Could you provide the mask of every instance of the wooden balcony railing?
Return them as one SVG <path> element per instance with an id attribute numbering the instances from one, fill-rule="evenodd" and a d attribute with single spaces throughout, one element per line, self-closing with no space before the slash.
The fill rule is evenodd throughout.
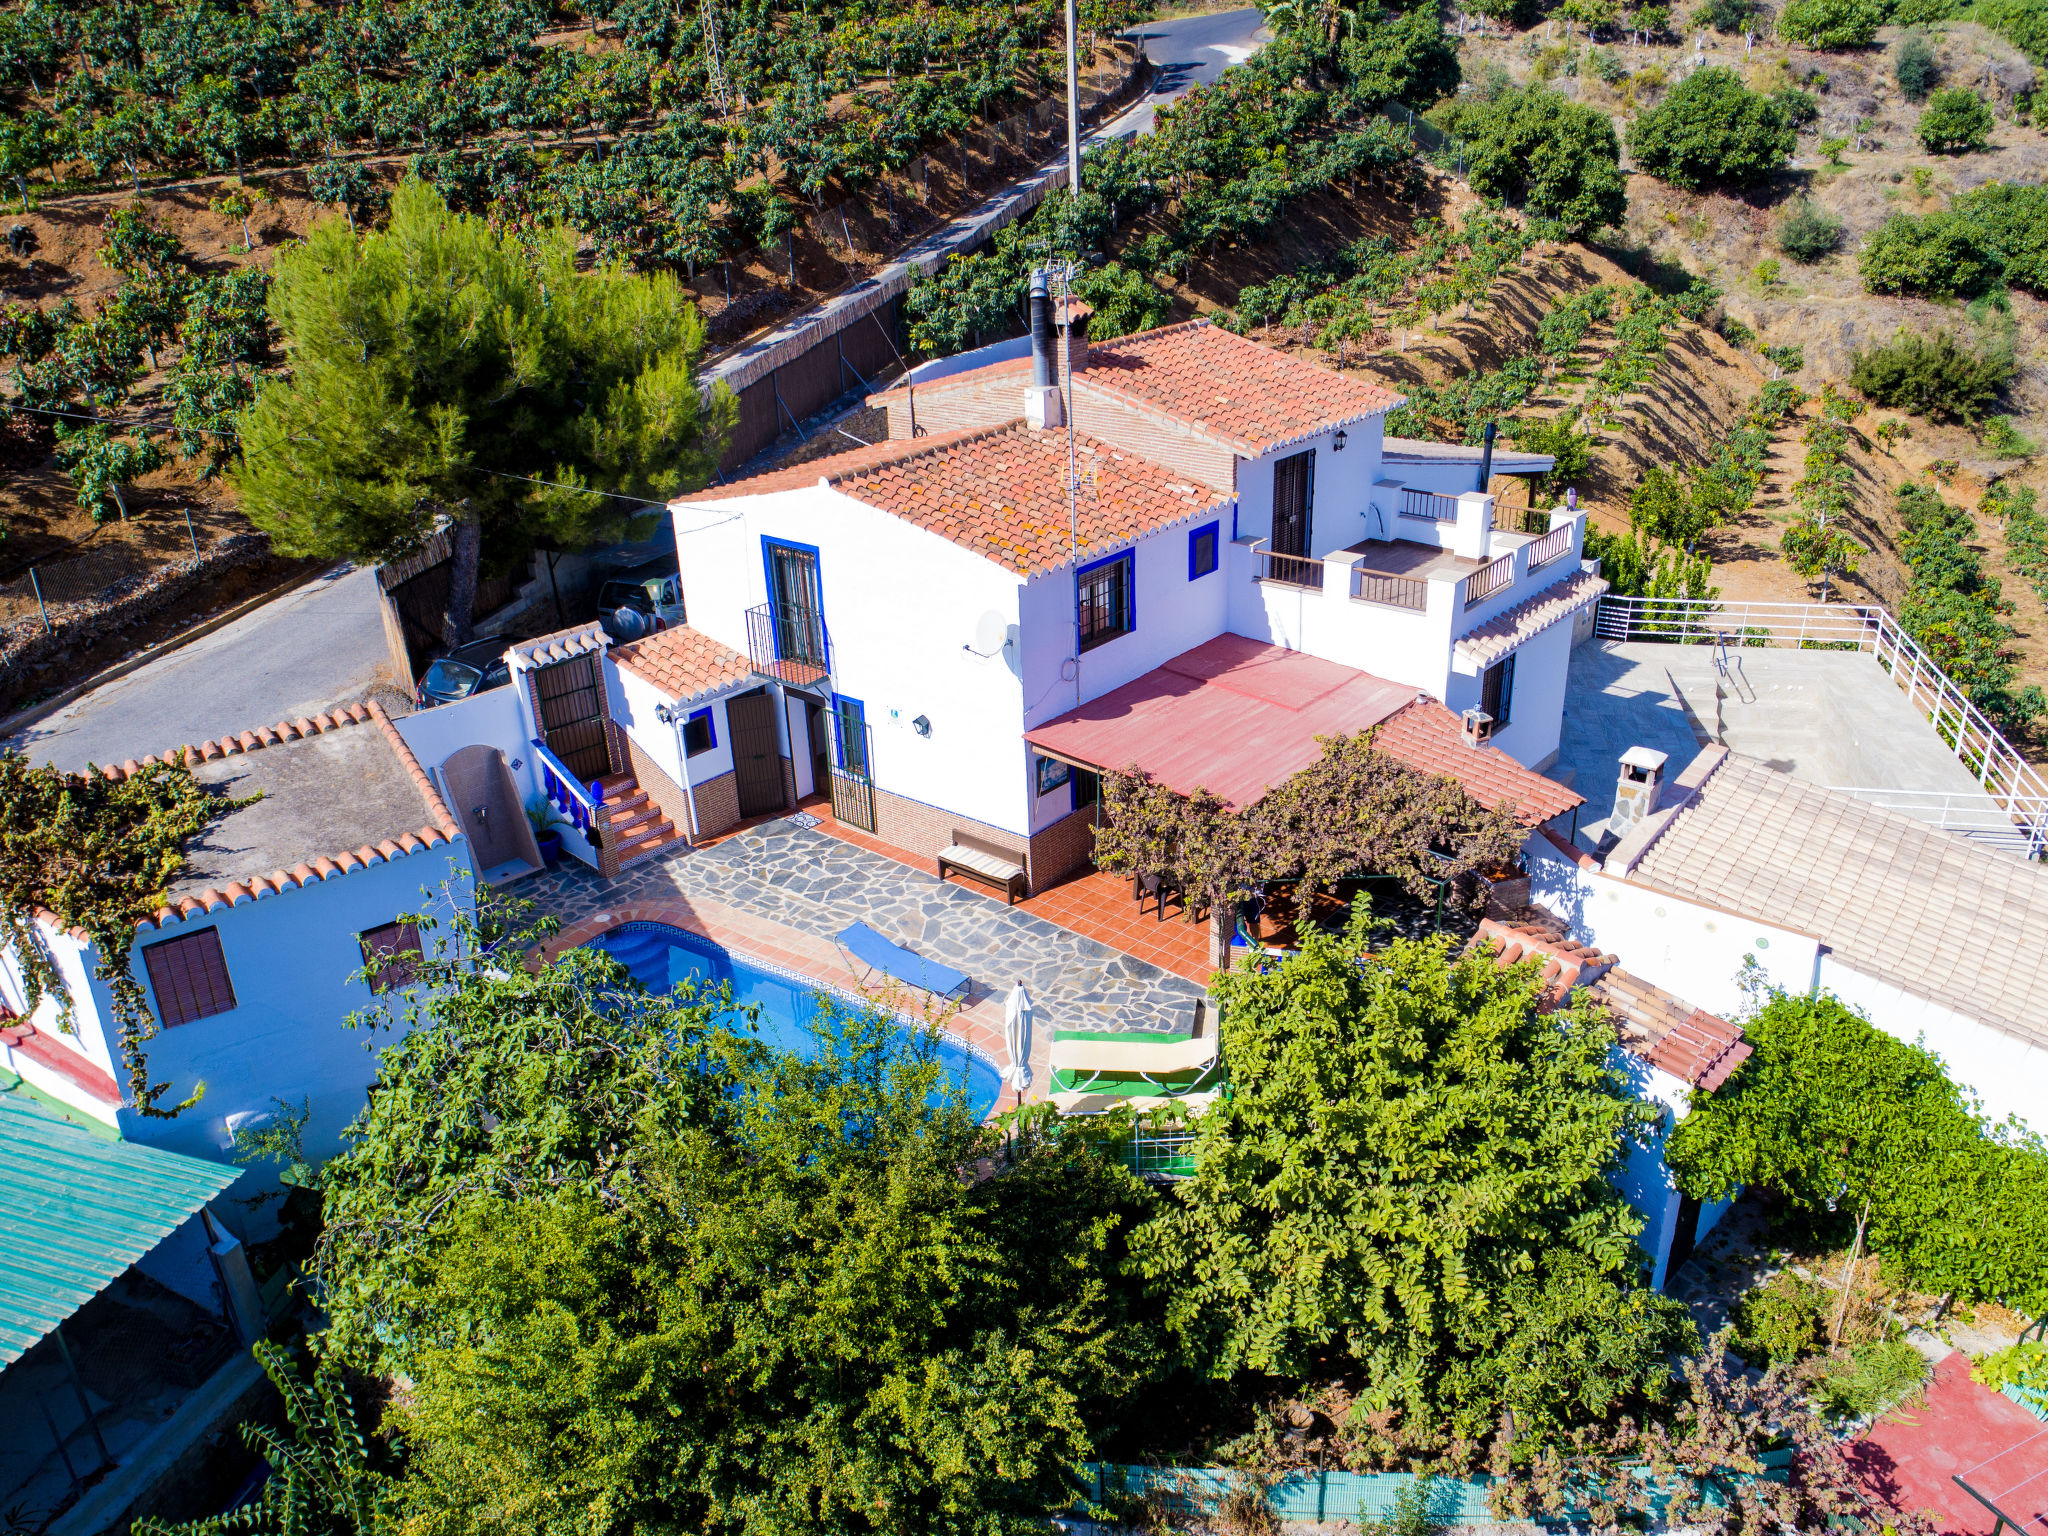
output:
<path id="1" fill-rule="evenodd" d="M 1465 605 L 1468 609 L 1487 599 L 1511 583 L 1514 575 L 1514 552 L 1509 551 L 1465 579 L 1466 592 Z"/>
<path id="2" fill-rule="evenodd" d="M 1278 552 L 1264 546 L 1264 540 L 1253 545 L 1255 579 L 1282 583 L 1299 587 L 1320 589 L 1324 583 L 1323 563 L 1320 559 Z"/>
<path id="3" fill-rule="evenodd" d="M 1422 580 L 1387 576 L 1369 572 L 1355 564 L 1352 568 L 1351 595 L 1353 600 L 1421 612 L 1427 609 L 1428 582 Z"/>
<path id="4" fill-rule="evenodd" d="M 1551 530 L 1528 547 L 1528 569 L 1532 572 L 1569 553 L 1572 546 L 1572 524 L 1566 523 Z"/>

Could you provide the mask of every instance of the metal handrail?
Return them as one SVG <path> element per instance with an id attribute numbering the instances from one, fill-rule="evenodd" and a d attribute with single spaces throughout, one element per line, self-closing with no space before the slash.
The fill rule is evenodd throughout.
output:
<path id="1" fill-rule="evenodd" d="M 1457 518 L 1458 499 L 1420 490 L 1403 488 L 1399 515 L 1413 519 L 1441 522 L 1455 522 Z"/>
<path id="2" fill-rule="evenodd" d="M 1568 522 L 1553 529 L 1528 546 L 1528 570 L 1532 572 L 1569 553 L 1572 546 L 1573 525 Z"/>
<path id="3" fill-rule="evenodd" d="M 531 740 L 542 774 L 544 792 L 557 809 L 577 828 L 584 829 L 594 824 L 599 809 L 606 802 L 601 782 L 591 781 L 586 787 L 540 738 Z"/>
<path id="4" fill-rule="evenodd" d="M 749 661 L 756 673 L 798 686 L 806 686 L 829 676 L 832 670 L 830 638 L 820 608 L 810 605 L 764 603 L 746 610 Z"/>
<path id="5" fill-rule="evenodd" d="M 1595 636 L 1607 640 L 1853 649 L 1871 653 L 1947 747 L 1991 797 L 2002 804 L 2034 846 L 2048 846 L 2048 779 L 2026 761 L 1984 714 L 1883 607 L 1844 604 L 1742 603 L 1602 596 L 1597 610 Z"/>
<path id="6" fill-rule="evenodd" d="M 1276 551 L 1268 547 L 1265 538 L 1253 540 L 1250 549 L 1255 561 L 1254 580 L 1273 581 L 1301 588 L 1321 589 L 1324 584 L 1323 562 L 1319 559 Z"/>
<path id="7" fill-rule="evenodd" d="M 1510 585 L 1513 581 L 1515 556 L 1512 550 L 1491 562 L 1480 570 L 1465 578 L 1465 607 L 1469 609 Z"/>
<path id="8" fill-rule="evenodd" d="M 1366 571 L 1360 561 L 1351 567 L 1351 600 L 1421 612 L 1427 609 L 1428 583 L 1423 580 L 1387 576 Z"/>

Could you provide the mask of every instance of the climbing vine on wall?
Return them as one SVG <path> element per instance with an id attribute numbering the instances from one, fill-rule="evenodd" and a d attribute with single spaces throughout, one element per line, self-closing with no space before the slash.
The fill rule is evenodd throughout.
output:
<path id="1" fill-rule="evenodd" d="M 32 1013 L 47 996 L 57 1000 L 64 1029 L 72 1029 L 76 1005 L 36 920 L 42 912 L 54 917 L 60 929 L 84 932 L 97 954 L 97 973 L 111 995 L 132 1105 L 145 1115 L 169 1118 L 196 1101 L 198 1095 L 168 1110 L 156 1107 L 169 1085 L 150 1083 L 144 1047 L 160 1028 L 130 961 L 138 924 L 162 909 L 170 883 L 185 865 L 184 844 L 241 802 L 208 795 L 185 767 L 153 762 L 118 779 L 33 765 L 20 752 L 0 752 L 0 937 L 13 952 L 23 979 L 25 1012 Z"/>

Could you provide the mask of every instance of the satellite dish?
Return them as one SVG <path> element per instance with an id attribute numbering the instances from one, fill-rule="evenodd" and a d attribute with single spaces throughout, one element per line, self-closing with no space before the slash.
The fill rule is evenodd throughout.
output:
<path id="1" fill-rule="evenodd" d="M 969 648 L 982 657 L 992 656 L 1000 651 L 1007 642 L 1008 634 L 1008 625 L 1004 616 L 997 611 L 988 610 L 976 621 L 975 640 Z"/>

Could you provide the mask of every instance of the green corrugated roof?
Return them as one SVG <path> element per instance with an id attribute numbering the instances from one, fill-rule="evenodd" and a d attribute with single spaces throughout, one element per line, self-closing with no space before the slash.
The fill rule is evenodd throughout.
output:
<path id="1" fill-rule="evenodd" d="M 0 1368 L 13 1362 L 240 1176 L 240 1169 L 95 1135 L 18 1087 L 0 1089 Z"/>

